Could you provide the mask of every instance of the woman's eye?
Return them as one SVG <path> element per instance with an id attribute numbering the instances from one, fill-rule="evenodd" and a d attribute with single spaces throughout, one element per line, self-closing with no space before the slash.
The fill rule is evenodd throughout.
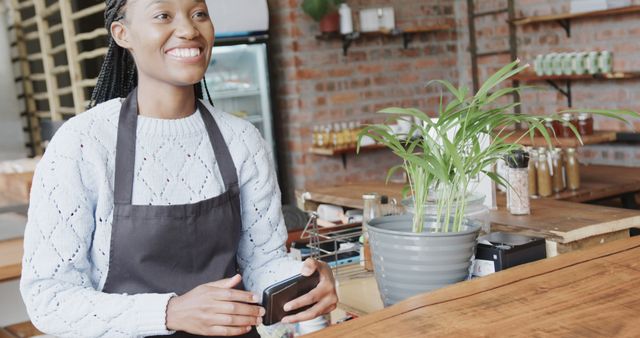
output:
<path id="1" fill-rule="evenodd" d="M 169 19 L 169 15 L 165 13 L 162 13 L 157 15 L 153 18 L 161 20 L 165 20 Z"/>
<path id="2" fill-rule="evenodd" d="M 207 12 L 203 11 L 198 11 L 192 16 L 195 18 L 208 18 L 209 16 L 209 14 Z"/>

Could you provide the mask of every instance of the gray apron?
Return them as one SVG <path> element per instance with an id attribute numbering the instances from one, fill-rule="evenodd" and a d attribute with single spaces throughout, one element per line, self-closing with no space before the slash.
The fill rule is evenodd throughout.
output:
<path id="1" fill-rule="evenodd" d="M 103 292 L 123 294 L 158 293 L 174 293 L 181 295 L 202 284 L 234 276 L 238 271 L 236 256 L 242 228 L 238 180 L 234 164 L 225 141 L 214 119 L 205 106 L 197 99 L 197 104 L 209 136 L 225 187 L 225 192 L 220 195 L 194 204 L 161 206 L 132 205 L 132 200 L 138 112 L 137 89 L 134 89 L 123 103 L 120 114 L 117 138 L 114 196 L 114 209 L 111 242 L 109 269 Z M 176 332 L 173 337 L 199 337 L 183 332 Z M 241 337 L 259 337 L 254 327 L 251 332 Z"/>

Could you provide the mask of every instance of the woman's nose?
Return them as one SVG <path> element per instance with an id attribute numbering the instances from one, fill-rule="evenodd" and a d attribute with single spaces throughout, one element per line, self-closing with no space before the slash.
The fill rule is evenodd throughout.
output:
<path id="1" fill-rule="evenodd" d="M 188 19 L 184 18 L 184 19 L 177 20 L 176 25 L 175 33 L 178 37 L 190 40 L 195 38 L 199 36 L 200 32 L 196 26 L 194 22 Z"/>

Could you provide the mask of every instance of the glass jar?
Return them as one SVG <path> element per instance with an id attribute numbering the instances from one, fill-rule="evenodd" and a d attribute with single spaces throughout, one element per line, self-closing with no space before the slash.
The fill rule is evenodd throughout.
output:
<path id="1" fill-rule="evenodd" d="M 551 152 L 552 166 L 553 171 L 552 176 L 552 186 L 553 192 L 558 193 L 565 189 L 564 176 L 564 165 L 562 153 L 562 149 L 555 149 Z"/>
<path id="2" fill-rule="evenodd" d="M 578 116 L 578 124 L 577 128 L 579 132 L 582 136 L 588 135 L 592 135 L 594 132 L 594 119 L 592 115 L 588 113 L 580 113 Z"/>
<path id="3" fill-rule="evenodd" d="M 545 117 L 547 118 L 544 118 L 543 123 L 548 134 L 552 137 L 553 137 L 555 131 L 554 130 L 553 122 L 554 122 L 553 118 L 549 117 Z"/>
<path id="4" fill-rule="evenodd" d="M 521 150 L 516 150 L 506 157 L 505 158 L 508 167 L 507 170 L 507 179 L 508 183 L 507 192 L 507 208 L 510 213 L 514 215 L 526 215 L 530 214 L 529 188 L 528 185 L 528 176 L 529 154 Z"/>
<path id="5" fill-rule="evenodd" d="M 362 231 L 362 236 L 363 240 L 362 242 L 361 263 L 365 268 L 367 270 L 372 271 L 373 267 L 369 242 L 369 236 L 367 228 L 369 222 L 373 219 L 381 216 L 378 193 L 369 193 L 362 196 L 364 204 L 363 212 Z"/>
<path id="6" fill-rule="evenodd" d="M 580 173 L 579 162 L 577 157 L 576 148 L 567 148 L 565 156 L 565 166 L 567 182 L 567 188 L 571 190 L 578 190 L 580 187 Z"/>
<path id="7" fill-rule="evenodd" d="M 548 155 L 546 149 L 542 148 L 543 149 L 538 149 L 537 174 L 537 186 L 538 194 L 542 197 L 547 197 L 551 196 L 553 192 L 551 175 Z"/>
<path id="8" fill-rule="evenodd" d="M 536 150 L 531 148 L 527 148 L 526 150 L 529 154 L 528 173 L 528 184 L 529 196 L 537 196 L 537 172 L 536 167 L 538 158 L 538 154 Z"/>
<path id="9" fill-rule="evenodd" d="M 553 120 L 552 123 L 552 129 L 554 134 L 556 138 L 560 138 L 564 137 L 564 135 L 563 122 L 559 120 Z"/>
<path id="10" fill-rule="evenodd" d="M 577 126 L 578 122 L 576 116 L 570 113 L 564 113 L 561 115 L 562 125 L 562 131 L 561 133 L 563 138 L 570 138 L 576 136 L 571 128 L 572 124 L 577 130 Z"/>

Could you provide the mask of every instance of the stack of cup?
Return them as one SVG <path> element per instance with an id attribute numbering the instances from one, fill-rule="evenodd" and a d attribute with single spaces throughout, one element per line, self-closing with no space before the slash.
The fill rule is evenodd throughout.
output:
<path id="1" fill-rule="evenodd" d="M 534 61 L 534 70 L 537 76 L 542 76 L 580 75 L 589 74 L 593 75 L 602 74 L 607 74 L 612 72 L 612 53 L 608 51 L 594 52 L 554 53 L 543 55 L 537 55 Z"/>

